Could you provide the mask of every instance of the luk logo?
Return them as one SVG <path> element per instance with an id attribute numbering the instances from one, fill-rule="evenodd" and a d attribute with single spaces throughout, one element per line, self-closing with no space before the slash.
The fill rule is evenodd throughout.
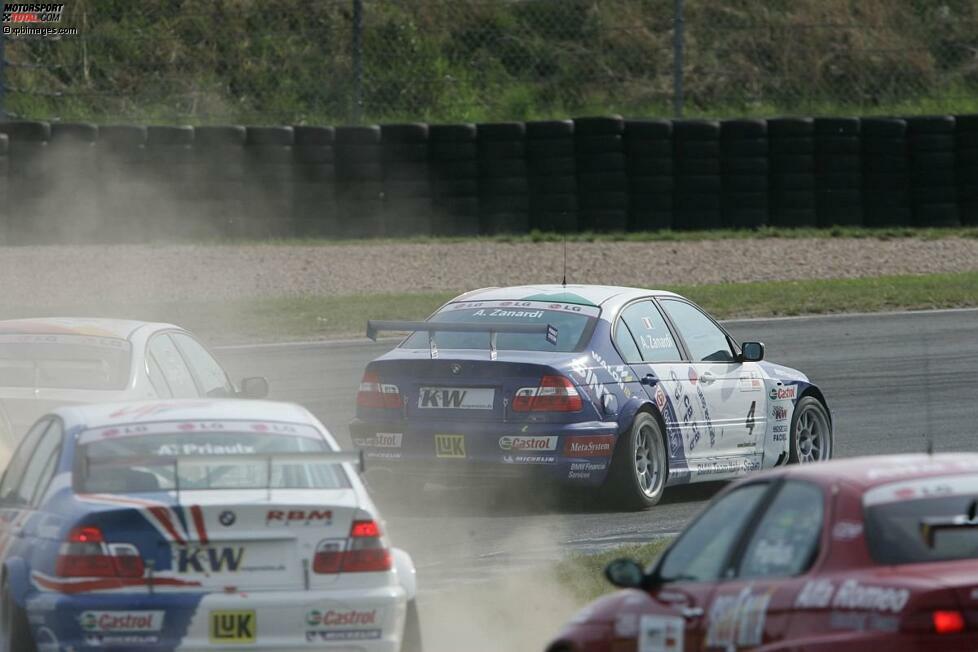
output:
<path id="1" fill-rule="evenodd" d="M 429 388 L 421 388 L 419 399 L 419 408 L 461 408 L 467 393 L 465 390 L 453 389 Z"/>
<path id="2" fill-rule="evenodd" d="M 268 510 L 266 517 L 266 526 L 315 525 L 331 525 L 332 514 L 331 510 Z"/>
<path id="3" fill-rule="evenodd" d="M 465 458 L 466 455 L 463 435 L 435 434 L 435 444 L 436 456 L 440 458 Z"/>
<path id="4" fill-rule="evenodd" d="M 242 547 L 233 548 L 229 547 L 219 548 L 189 548 L 185 547 L 180 549 L 177 560 L 178 573 L 205 573 L 236 572 L 240 567 L 244 551 Z"/>

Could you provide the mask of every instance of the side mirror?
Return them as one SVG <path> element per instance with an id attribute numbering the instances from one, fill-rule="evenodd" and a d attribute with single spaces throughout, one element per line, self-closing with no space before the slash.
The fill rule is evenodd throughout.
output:
<path id="1" fill-rule="evenodd" d="M 643 568 L 634 560 L 625 558 L 621 558 L 612 561 L 605 567 L 604 572 L 606 579 L 613 585 L 620 588 L 642 588 L 646 578 Z"/>
<path id="2" fill-rule="evenodd" d="M 764 359 L 765 348 L 763 343 L 757 342 L 743 342 L 741 349 L 741 360 L 744 362 L 757 362 Z"/>
<path id="3" fill-rule="evenodd" d="M 267 379 L 261 376 L 245 378 L 241 381 L 241 388 L 238 395 L 245 398 L 260 399 L 267 397 L 269 392 L 269 385 Z"/>

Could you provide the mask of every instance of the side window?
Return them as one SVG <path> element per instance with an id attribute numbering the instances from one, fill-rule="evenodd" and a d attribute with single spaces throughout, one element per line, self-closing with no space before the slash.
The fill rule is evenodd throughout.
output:
<path id="1" fill-rule="evenodd" d="M 45 471 L 52 459 L 60 448 L 62 433 L 59 421 L 53 420 L 49 427 L 41 438 L 26 468 L 17 491 L 17 503 L 30 504 L 41 483 Z"/>
<path id="2" fill-rule="evenodd" d="M 186 358 L 203 391 L 204 395 L 211 397 L 228 397 L 233 396 L 234 392 L 223 369 L 203 346 L 193 338 L 183 333 L 176 333 L 171 336 Z"/>
<path id="3" fill-rule="evenodd" d="M 147 350 L 146 357 L 146 368 L 149 379 L 156 393 L 159 398 L 171 398 L 172 394 L 167 383 L 159 364 L 151 353 Z"/>
<path id="4" fill-rule="evenodd" d="M 734 358 L 728 339 L 721 329 L 708 317 L 692 305 L 682 301 L 663 299 L 661 303 L 673 322 L 680 335 L 684 339 L 693 361 L 732 362 Z"/>
<path id="5" fill-rule="evenodd" d="M 616 322 L 614 340 L 617 348 L 626 363 L 642 363 L 642 357 L 636 344 L 627 326 L 620 317 Z"/>
<path id="6" fill-rule="evenodd" d="M 771 503 L 754 532 L 745 550 L 740 566 L 739 578 L 791 577 L 805 572 L 815 560 L 823 524 L 824 498 L 820 488 L 812 484 L 794 481 L 785 483 Z"/>
<path id="7" fill-rule="evenodd" d="M 662 582 L 687 581 L 713 581 L 719 578 L 730 555 L 732 549 L 753 512 L 769 488 L 769 483 L 752 483 L 733 491 L 713 503 L 672 545 L 656 571 Z"/>
<path id="8" fill-rule="evenodd" d="M 6 473 L 0 485 L 0 500 L 6 501 L 11 500 L 17 500 L 16 490 L 20 485 L 28 462 L 41 437 L 51 423 L 51 418 L 46 418 L 37 422 L 27 433 L 8 464 Z"/>
<path id="9" fill-rule="evenodd" d="M 159 364 L 173 397 L 178 398 L 194 398 L 200 396 L 191 374 L 179 352 L 168 335 L 157 335 L 150 342 L 149 349 L 153 356 Z"/>
<path id="10" fill-rule="evenodd" d="M 622 311 L 621 318 L 628 327 L 641 354 L 641 360 L 648 362 L 673 362 L 680 361 L 682 357 L 664 319 L 652 301 L 640 301 L 629 306 Z"/>

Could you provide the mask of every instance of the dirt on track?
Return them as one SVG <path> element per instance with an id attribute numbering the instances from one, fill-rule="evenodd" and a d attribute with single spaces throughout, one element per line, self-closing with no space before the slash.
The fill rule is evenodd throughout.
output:
<path id="1" fill-rule="evenodd" d="M 564 248 L 560 243 L 508 243 L 476 240 L 467 242 L 318 245 L 245 244 L 241 245 L 151 245 L 0 247 L 0 300 L 12 306 L 72 306 L 93 297 L 121 302 L 207 301 L 308 295 L 331 296 L 379 293 L 448 291 L 498 285 L 560 282 Z M 847 278 L 899 274 L 919 274 L 978 270 L 978 239 L 785 239 L 767 238 L 664 242 L 575 242 L 567 244 L 568 282 L 654 287 L 662 285 L 821 278 Z"/>

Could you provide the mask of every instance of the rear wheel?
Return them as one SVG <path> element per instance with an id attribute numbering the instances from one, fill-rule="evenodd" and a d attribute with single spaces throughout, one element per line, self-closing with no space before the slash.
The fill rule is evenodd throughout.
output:
<path id="1" fill-rule="evenodd" d="M 833 436 L 830 416 L 824 405 L 817 399 L 811 396 L 805 396 L 798 400 L 792 417 L 789 462 L 802 464 L 826 461 L 831 458 L 833 446 Z"/>
<path id="2" fill-rule="evenodd" d="M 608 488 L 610 503 L 614 506 L 623 506 L 633 509 L 644 509 L 656 505 L 662 497 L 668 470 L 663 434 L 659 422 L 653 415 L 646 412 L 640 412 L 636 416 L 629 430 L 623 434 L 618 443 L 614 454 Z"/>
<path id="3" fill-rule="evenodd" d="M 17 605 L 10 594 L 6 578 L 4 578 L 0 592 L 0 652 L 32 652 L 36 650 L 24 609 Z"/>
<path id="4" fill-rule="evenodd" d="M 407 605 L 407 612 L 405 625 L 400 652 L 423 652 L 420 621 L 416 603 L 416 600 L 410 600 Z"/>

